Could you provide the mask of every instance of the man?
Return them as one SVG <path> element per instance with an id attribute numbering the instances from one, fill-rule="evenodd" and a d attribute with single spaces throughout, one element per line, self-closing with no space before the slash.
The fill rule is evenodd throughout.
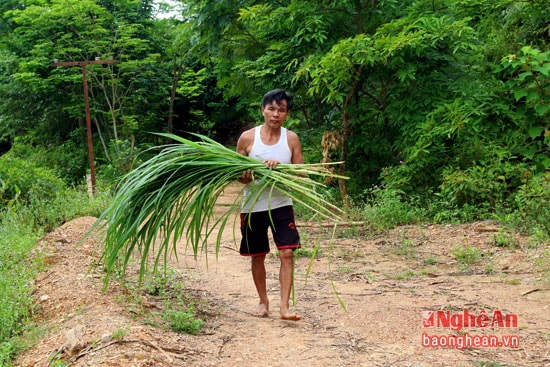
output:
<path id="1" fill-rule="evenodd" d="M 265 190 L 259 198 L 249 199 L 250 190 L 245 190 L 241 215 L 241 230 L 242 236 L 240 252 L 244 256 L 251 256 L 251 270 L 254 282 L 259 298 L 259 306 L 252 314 L 258 317 L 267 317 L 269 312 L 269 300 L 267 295 L 265 258 L 270 251 L 268 235 L 268 227 L 270 227 L 279 253 L 280 262 L 279 279 L 281 290 L 280 319 L 298 321 L 301 317 L 290 311 L 289 306 L 290 297 L 293 280 L 293 251 L 300 247 L 299 235 L 295 225 L 292 200 L 278 191 Z M 242 133 L 237 143 L 237 152 L 261 161 L 270 169 L 281 163 L 300 164 L 304 162 L 300 141 L 297 135 L 282 126 L 289 114 L 293 101 L 293 96 L 282 90 L 274 90 L 269 92 L 263 97 L 261 110 L 264 118 L 263 124 Z M 251 172 L 244 172 L 239 181 L 248 185 L 255 184 Z"/>

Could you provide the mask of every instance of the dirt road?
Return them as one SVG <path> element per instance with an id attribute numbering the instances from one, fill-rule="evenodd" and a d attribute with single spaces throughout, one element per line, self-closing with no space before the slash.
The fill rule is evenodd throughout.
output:
<path id="1" fill-rule="evenodd" d="M 320 238 L 321 250 L 308 274 L 309 257 L 296 258 L 295 310 L 304 318 L 298 322 L 278 320 L 278 258 L 268 255 L 267 265 L 272 314 L 267 318 L 254 318 L 248 314 L 258 304 L 249 269 L 249 260 L 237 254 L 232 224 L 225 229 L 218 260 L 210 253 L 207 267 L 203 253 L 196 262 L 181 244 L 178 259 L 169 264 L 185 282 L 185 289 L 215 309 L 198 335 L 179 334 L 149 323 L 143 312 L 161 314 L 166 304 L 150 295 L 136 296 L 114 282 L 105 293 L 101 292 L 103 275 L 98 268 L 88 273 L 90 264 L 97 260 L 96 244 L 92 238 L 78 244 L 96 219 L 87 217 L 69 222 L 43 238 L 38 247 L 45 251 L 47 268 L 36 281 L 37 321 L 44 332 L 34 347 L 20 356 L 16 366 L 223 366 L 232 367 L 267 366 L 550 366 L 550 293 L 548 279 L 548 246 L 530 244 L 528 239 L 510 234 L 510 245 L 495 247 L 495 236 L 499 228 L 490 222 L 455 226 L 426 225 L 401 227 L 375 237 L 358 227 L 341 227 L 338 238 L 331 243 L 329 230 L 298 220 L 304 246 L 311 249 Z M 434 343 L 462 343 L 489 342 L 493 339 L 502 344 L 519 340 L 519 346 L 434 347 Z M 459 248 L 466 250 L 475 248 L 480 258 L 469 266 L 461 266 Z M 239 188 L 231 188 L 223 199 L 233 201 Z M 469 320 L 475 323 L 467 327 L 459 322 Z M 72 347 L 75 355 L 68 356 Z"/>

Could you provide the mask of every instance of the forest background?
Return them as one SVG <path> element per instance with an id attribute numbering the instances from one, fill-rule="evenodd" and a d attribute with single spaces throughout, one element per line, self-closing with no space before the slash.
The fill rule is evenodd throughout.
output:
<path id="1" fill-rule="evenodd" d="M 513 1 L 509 0 L 423 1 L 374 0 L 300 1 L 198 1 L 174 0 L 169 3 L 146 0 L 3 0 L 0 4 L 0 203 L 2 213 L 0 268 L 8 274 L 23 273 L 32 279 L 34 267 L 16 265 L 26 258 L 38 235 L 67 220 L 82 214 L 100 214 L 116 185 L 117 179 L 148 159 L 148 148 L 167 142 L 153 132 L 167 132 L 189 137 L 189 133 L 202 133 L 228 146 L 234 145 L 241 131 L 260 122 L 260 99 L 266 91 L 276 88 L 288 89 L 295 97 L 295 105 L 286 126 L 300 135 L 306 162 L 345 161 L 338 169 L 351 180 L 328 183 L 327 195 L 359 219 L 386 226 L 422 221 L 459 222 L 492 219 L 545 243 L 550 235 L 550 50 L 550 13 L 547 0 Z M 15 280 L 5 275 L 0 280 L 4 303 L 1 307 L 0 360 L 8 360 L 18 351 L 12 339 L 24 328 L 30 302 L 25 296 L 26 280 Z M 87 198 L 85 176 L 89 169 L 82 73 L 79 67 L 55 67 L 53 62 L 73 62 L 111 59 L 116 63 L 87 66 L 98 195 Z M 372 208 L 384 208 L 374 217 Z"/>

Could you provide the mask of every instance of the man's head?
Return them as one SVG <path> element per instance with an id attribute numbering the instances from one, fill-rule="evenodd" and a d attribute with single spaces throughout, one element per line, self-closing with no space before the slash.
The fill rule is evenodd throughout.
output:
<path id="1" fill-rule="evenodd" d="M 262 108 L 263 110 L 267 105 L 271 105 L 274 101 L 279 107 L 282 103 L 282 101 L 286 101 L 287 113 L 291 110 L 293 103 L 293 96 L 289 93 L 283 90 L 279 89 L 274 90 L 270 91 L 265 94 L 262 100 Z"/>

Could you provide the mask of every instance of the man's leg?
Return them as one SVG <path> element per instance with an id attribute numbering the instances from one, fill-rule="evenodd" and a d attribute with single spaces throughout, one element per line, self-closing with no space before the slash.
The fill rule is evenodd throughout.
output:
<path id="1" fill-rule="evenodd" d="M 257 292 L 259 296 L 259 304 L 257 310 L 252 313 L 253 316 L 262 317 L 268 316 L 269 308 L 269 302 L 267 294 L 266 279 L 265 258 L 266 254 L 258 256 L 251 256 L 251 269 L 254 282 Z"/>
<path id="2" fill-rule="evenodd" d="M 280 318 L 284 320 L 289 320 L 296 321 L 301 319 L 301 317 L 291 312 L 289 308 L 290 296 L 292 287 L 293 277 L 293 253 L 292 249 L 283 249 L 279 250 L 280 262 L 281 262 L 280 269 L 279 278 L 281 289 Z"/>

